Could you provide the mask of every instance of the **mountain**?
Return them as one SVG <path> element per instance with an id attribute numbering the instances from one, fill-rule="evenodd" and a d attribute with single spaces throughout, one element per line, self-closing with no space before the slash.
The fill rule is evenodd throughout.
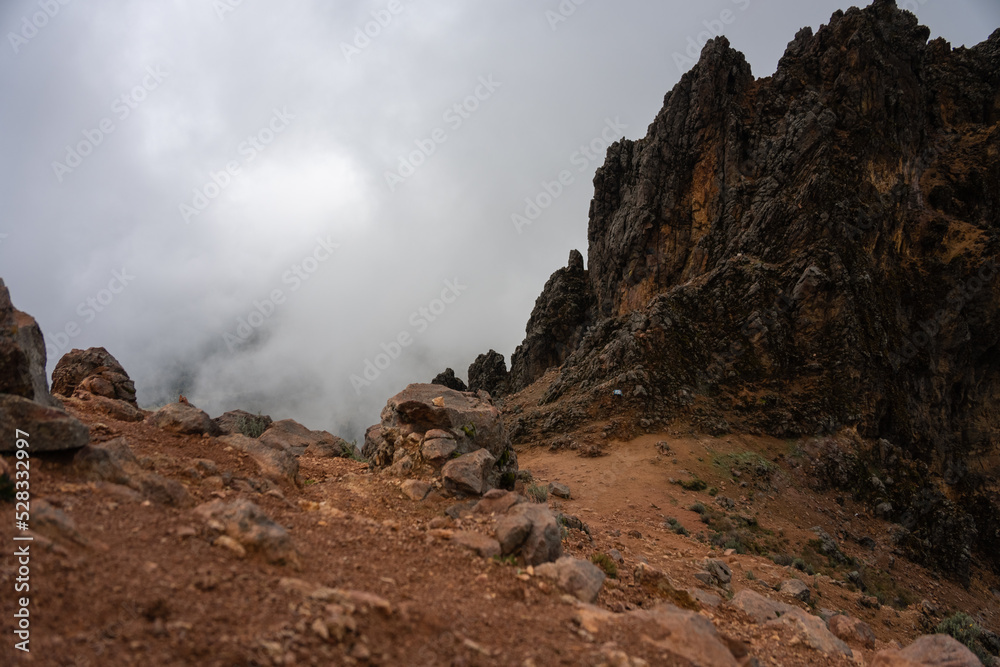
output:
<path id="1" fill-rule="evenodd" d="M 589 217 L 587 268 L 575 250 L 567 267 L 554 273 L 535 304 L 524 341 L 512 357 L 508 388 L 516 393 L 547 377 L 540 401 L 509 417 L 515 442 L 547 432 L 567 432 L 584 422 L 612 418 L 621 434 L 683 419 L 712 434 L 739 432 L 808 439 L 818 483 L 845 488 L 874 505 L 890 505 L 902 549 L 967 581 L 975 553 L 1000 569 L 997 434 L 1000 430 L 1000 295 L 996 265 L 1000 250 L 1000 29 L 974 48 L 953 48 L 889 0 L 878 0 L 867 8 L 839 11 L 815 33 L 804 27 L 788 45 L 773 77 L 755 79 L 744 57 L 723 36 L 707 43 L 696 66 L 665 96 L 663 106 L 642 139 L 615 142 L 596 175 Z"/>

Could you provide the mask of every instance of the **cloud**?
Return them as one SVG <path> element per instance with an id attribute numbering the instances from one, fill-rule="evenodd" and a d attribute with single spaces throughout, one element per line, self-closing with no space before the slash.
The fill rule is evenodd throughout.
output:
<path id="1" fill-rule="evenodd" d="M 220 19 L 215 3 L 190 0 L 160 3 L 69 2 L 26 39 L 21 34 L 41 5 L 34 0 L 4 3 L 0 18 L 8 49 L 0 58 L 0 195 L 6 206 L 0 245 L 0 270 L 17 306 L 37 317 L 53 350 L 48 367 L 69 347 L 105 346 L 126 365 L 146 405 L 169 400 L 180 391 L 212 413 L 241 406 L 359 438 L 390 396 L 410 382 L 428 380 L 449 365 L 461 375 L 478 353 L 494 348 L 508 356 L 521 340 L 532 305 L 549 274 L 564 263 L 571 247 L 585 251 L 591 180 L 600 160 L 590 161 L 535 222 L 518 232 L 510 220 L 569 164 L 570 155 L 602 133 L 607 118 L 620 119 L 629 138 L 640 138 L 679 76 L 673 56 L 735 3 L 583 1 L 553 29 L 549 12 L 561 12 L 557 0 L 455 4 L 367 2 L 228 2 Z M 768 75 L 798 27 L 824 23 L 840 3 L 742 0 L 725 32 L 760 75 Z M 987 2 L 917 1 L 919 18 L 956 44 L 980 42 L 1000 22 L 997 8 Z M 350 382 L 403 332 L 413 340 L 361 391 Z M 278 289 L 285 299 L 235 348 L 225 339 Z M 445 281 L 458 280 L 468 288 L 422 329 L 410 317 L 440 298 Z M 387 188 L 386 177 L 433 136 L 442 137 L 396 189 Z M 94 145 L 61 180 L 53 166 L 85 141 Z M 179 209 L 199 192 L 211 201 L 186 222 Z M 116 270 L 135 275 L 110 301 L 104 294 Z M 348 59 L 344 49 L 375 20 L 367 45 Z M 319 238 L 339 245 L 322 263 L 313 254 Z M 279 132 L 273 126 L 276 110 L 293 116 Z M 295 266 L 306 273 L 293 291 Z M 486 95 L 482 80 L 501 83 Z"/>

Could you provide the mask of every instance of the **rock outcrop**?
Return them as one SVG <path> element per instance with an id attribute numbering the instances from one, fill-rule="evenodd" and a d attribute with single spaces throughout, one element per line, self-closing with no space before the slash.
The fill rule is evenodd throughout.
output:
<path id="1" fill-rule="evenodd" d="M 115 357 L 102 347 L 91 347 L 86 350 L 74 349 L 64 355 L 53 370 L 52 393 L 68 397 L 73 396 L 78 389 L 95 395 L 130 403 L 133 407 L 137 407 L 135 386 L 125 370 Z"/>
<path id="2" fill-rule="evenodd" d="M 901 545 L 917 558 L 967 580 L 974 549 L 1000 568 L 1000 508 L 983 485 L 997 476 L 995 451 L 1000 415 L 994 408 L 1000 387 L 1000 281 L 996 277 L 1000 243 L 1000 29 L 976 47 L 953 49 L 891 0 L 877 0 L 866 8 L 839 11 L 816 34 L 804 27 L 788 45 L 773 77 L 755 80 L 745 59 L 722 36 L 707 43 L 696 66 L 669 93 L 644 138 L 613 143 L 596 177 L 589 217 L 587 270 L 578 253 L 547 282 L 528 323 L 526 338 L 511 360 L 510 388 L 518 392 L 551 368 L 562 367 L 541 401 L 545 405 L 560 399 L 598 419 L 630 413 L 665 420 L 682 415 L 714 433 L 734 429 L 783 437 L 822 435 L 845 429 L 860 436 L 846 484 L 862 498 L 894 509 L 891 518 L 907 528 Z M 872 444 L 881 438 L 893 445 L 901 468 L 892 487 L 867 485 L 869 465 L 886 465 Z M 980 456 L 989 468 L 973 474 L 969 459 Z"/>
<path id="3" fill-rule="evenodd" d="M 476 469 L 482 468 L 482 480 L 480 484 L 472 482 L 467 486 L 456 484 L 457 490 L 467 493 L 482 493 L 499 486 L 512 488 L 516 477 L 517 460 L 499 412 L 486 393 L 459 392 L 437 384 L 412 384 L 388 401 L 381 414 L 381 422 L 367 429 L 362 454 L 376 468 L 391 468 L 401 475 L 438 475 L 449 462 L 456 463 L 465 455 L 471 455 L 468 460 L 476 459 Z"/>
<path id="4" fill-rule="evenodd" d="M 593 301 L 588 272 L 584 267 L 584 261 L 580 251 L 574 250 L 570 253 L 568 266 L 560 269 L 553 273 L 536 302 L 526 328 L 526 338 L 511 357 L 511 367 L 508 381 L 510 390 L 514 392 L 522 390 L 544 374 L 547 369 L 562 365 L 574 350 L 580 346 L 586 326 L 593 316 Z"/>
<path id="5" fill-rule="evenodd" d="M 431 382 L 431 384 L 441 385 L 457 391 L 466 391 L 469 389 L 462 380 L 456 376 L 454 370 L 450 368 L 446 368 L 444 372 L 438 374 Z"/>
<path id="6" fill-rule="evenodd" d="M 42 333 L 33 317 L 14 308 L 4 282 L 0 278 L 0 428 L 11 437 L 0 438 L 0 452 L 15 451 L 17 440 L 14 436 L 17 430 L 27 434 L 28 451 L 33 452 L 65 450 L 83 447 L 89 440 L 89 430 L 79 421 L 64 411 L 60 402 L 50 394 L 45 372 L 46 352 Z"/>
<path id="7" fill-rule="evenodd" d="M 468 371 L 469 385 L 469 390 L 474 392 L 481 389 L 489 393 L 492 397 L 496 398 L 508 393 L 508 372 L 504 356 L 491 349 L 488 353 L 479 355 L 469 367 Z"/>

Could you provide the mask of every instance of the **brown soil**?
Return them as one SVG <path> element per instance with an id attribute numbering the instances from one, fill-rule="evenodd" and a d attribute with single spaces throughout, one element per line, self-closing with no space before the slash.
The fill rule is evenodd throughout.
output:
<path id="1" fill-rule="evenodd" d="M 404 497 L 396 480 L 370 472 L 365 464 L 345 459 L 300 458 L 300 486 L 260 493 L 250 487 L 257 474 L 252 460 L 210 438 L 171 435 L 141 423 L 117 422 L 78 401 L 69 409 L 91 427 L 95 441 L 123 435 L 146 469 L 182 482 L 197 504 L 218 498 L 248 497 L 289 530 L 299 552 L 299 566 L 271 564 L 252 553 L 243 558 L 210 543 L 202 521 L 190 509 L 151 504 L 119 486 L 81 481 L 67 457 L 36 455 L 31 462 L 31 493 L 68 513 L 85 543 L 79 544 L 57 534 L 31 545 L 31 653 L 16 652 L 9 628 L 15 606 L 13 558 L 5 557 L 0 566 L 0 610 L 8 630 L 0 654 L 2 664 L 67 665 L 242 665 L 246 664 L 509 665 L 603 665 L 616 649 L 654 665 L 671 664 L 649 640 L 628 631 L 588 633 L 573 622 L 576 605 L 548 584 L 512 565 L 482 558 L 448 540 L 447 529 L 489 530 L 489 519 L 453 521 L 442 512 L 456 500 L 436 494 L 419 503 Z M 840 610 L 869 622 L 883 647 L 893 640 L 903 645 L 922 632 L 919 603 L 902 610 L 864 607 L 841 571 L 814 578 L 758 555 L 723 554 L 695 538 L 707 528 L 688 507 L 696 501 L 718 509 L 708 491 L 686 491 L 668 480 L 698 477 L 738 503 L 734 512 L 756 517 L 764 539 L 794 555 L 802 551 L 817 524 L 838 539 L 845 553 L 883 568 L 917 602 L 928 598 L 942 610 L 980 611 L 985 625 L 1000 630 L 993 579 L 982 572 L 968 592 L 897 556 L 891 569 L 887 527 L 847 500 L 841 507 L 832 496 L 809 492 L 787 460 L 788 444 L 766 438 L 710 437 L 674 432 L 606 444 L 607 456 L 590 458 L 538 448 L 519 451 L 521 469 L 531 470 L 537 482 L 562 481 L 572 488 L 571 500 L 551 499 L 551 506 L 583 519 L 591 534 L 571 529 L 564 542 L 565 551 L 580 558 L 617 548 L 625 558 L 617 580 L 608 580 L 597 604 L 614 612 L 652 606 L 659 602 L 632 584 L 631 570 L 642 559 L 667 572 L 679 587 L 694 587 L 703 557 L 724 557 L 733 569 L 733 591 L 748 587 L 780 600 L 769 586 L 796 575 L 815 585 L 820 595 L 816 607 Z M 702 609 L 724 636 L 745 641 L 760 665 L 845 665 L 857 663 L 824 657 L 802 644 L 789 629 L 763 628 L 724 606 Z M 387 607 L 358 605 L 343 637 L 322 638 L 312 625 L 330 609 L 304 596 L 285 578 L 381 596 Z M 712 457 L 748 450 L 763 452 L 779 466 L 769 489 L 741 488 Z M 210 459 L 235 480 L 224 488 L 193 470 L 192 459 Z M 13 505 L 3 504 L 3 536 L 12 546 Z M 874 551 L 840 538 L 838 531 L 874 539 Z M 664 527 L 664 517 L 676 517 L 692 534 L 686 538 Z M 658 441 L 666 441 L 670 453 L 658 452 Z M 856 650 L 867 664 L 873 652 Z"/>

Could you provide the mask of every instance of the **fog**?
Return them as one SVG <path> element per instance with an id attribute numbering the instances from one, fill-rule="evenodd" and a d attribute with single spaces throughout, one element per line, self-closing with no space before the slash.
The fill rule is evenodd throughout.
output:
<path id="1" fill-rule="evenodd" d="M 68 349 L 104 346 L 119 359 L 136 383 L 141 406 L 156 406 L 183 394 L 214 416 L 233 407 L 259 411 L 358 439 L 392 394 L 452 366 L 461 378 L 476 355 L 493 348 L 510 358 L 545 281 L 575 247 L 585 253 L 592 179 L 610 140 L 640 138 L 706 39 L 722 32 L 746 55 L 756 76 L 769 76 L 794 33 L 806 24 L 816 29 L 846 3 L 830 1 L 748 0 L 617 2 L 602 0 L 497 0 L 478 2 L 187 0 L 156 2 L 34 0 L 3 2 L 0 121 L 0 272 L 17 307 L 35 316 L 47 339 L 49 372 Z M 991 0 L 899 2 L 954 46 L 976 44 L 1000 24 L 1000 5 Z"/>

